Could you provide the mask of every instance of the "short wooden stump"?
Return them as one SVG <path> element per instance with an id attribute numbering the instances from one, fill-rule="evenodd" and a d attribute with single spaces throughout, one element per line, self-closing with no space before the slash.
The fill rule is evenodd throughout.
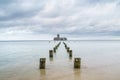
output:
<path id="1" fill-rule="evenodd" d="M 74 68 L 79 68 L 77 69 L 81 68 L 81 58 L 74 58 Z"/>
<path id="2" fill-rule="evenodd" d="M 46 58 L 40 58 L 40 62 L 39 69 L 45 69 Z"/>

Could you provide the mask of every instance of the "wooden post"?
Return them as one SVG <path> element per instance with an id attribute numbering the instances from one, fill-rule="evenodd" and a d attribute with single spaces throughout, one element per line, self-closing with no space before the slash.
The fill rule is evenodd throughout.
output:
<path id="1" fill-rule="evenodd" d="M 46 58 L 40 58 L 40 62 L 39 69 L 45 69 Z"/>
<path id="2" fill-rule="evenodd" d="M 67 47 L 67 51 L 68 53 L 70 48 L 68 47 Z"/>
<path id="3" fill-rule="evenodd" d="M 74 68 L 80 68 L 81 66 L 81 58 L 75 58 L 74 61 Z"/>
<path id="4" fill-rule="evenodd" d="M 58 46 L 56 44 L 55 48 L 58 49 Z"/>
<path id="5" fill-rule="evenodd" d="M 72 50 L 69 50 L 69 57 L 72 57 Z"/>
<path id="6" fill-rule="evenodd" d="M 49 57 L 53 57 L 53 50 L 49 50 Z"/>
<path id="7" fill-rule="evenodd" d="M 66 50 L 67 49 L 67 45 L 65 45 Z"/>
<path id="8" fill-rule="evenodd" d="M 52 49 L 54 50 L 54 53 L 56 53 L 56 48 Z"/>

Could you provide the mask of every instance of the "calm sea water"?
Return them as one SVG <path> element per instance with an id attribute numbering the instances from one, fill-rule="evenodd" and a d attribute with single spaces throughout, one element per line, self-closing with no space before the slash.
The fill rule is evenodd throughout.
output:
<path id="1" fill-rule="evenodd" d="M 119 77 L 120 71 L 120 41 L 68 41 L 66 42 L 69 47 L 73 50 L 73 55 L 72 59 L 70 59 L 68 53 L 67 53 L 63 44 L 62 42 L 56 53 L 54 53 L 54 58 L 52 59 L 49 58 L 49 50 L 54 48 L 53 47 L 59 42 L 49 41 L 7 41 L 3 41 L 1 42 L 0 43 L 0 80 L 120 80 L 120 75 Z M 74 69 L 73 66 L 74 57 L 79 57 L 82 59 L 81 62 L 81 69 Z M 44 70 L 39 70 L 39 59 L 45 57 L 46 59 L 46 69 Z"/>

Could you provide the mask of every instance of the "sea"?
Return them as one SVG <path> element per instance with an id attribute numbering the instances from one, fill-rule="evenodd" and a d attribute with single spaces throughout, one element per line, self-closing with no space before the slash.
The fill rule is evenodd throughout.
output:
<path id="1" fill-rule="evenodd" d="M 61 43 L 56 52 L 57 53 L 53 53 L 53 58 L 49 58 L 49 50 L 53 50 L 53 47 L 59 43 L 59 41 L 58 41 L 39 40 L 35 41 L 0 41 L 0 80 L 120 80 L 120 41 L 118 40 L 78 40 L 64 41 L 70 48 L 73 52 L 72 53 L 73 57 L 69 57 L 69 55 L 64 46 L 63 42 L 61 40 Z M 79 69 L 75 69 L 74 66 L 74 58 L 81 58 L 81 64 L 80 62 L 81 68 Z M 46 58 L 45 69 L 39 69 L 40 63 L 40 58 Z"/>

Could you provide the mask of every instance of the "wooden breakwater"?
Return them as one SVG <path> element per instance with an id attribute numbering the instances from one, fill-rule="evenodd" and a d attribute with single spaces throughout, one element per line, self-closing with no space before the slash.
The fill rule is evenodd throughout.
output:
<path id="1" fill-rule="evenodd" d="M 54 46 L 53 49 L 54 50 L 49 50 L 49 57 L 53 59 L 54 57 L 54 53 L 56 53 L 58 49 L 61 44 L 61 42 L 60 42 Z M 64 41 L 63 43 L 66 50 L 66 53 L 68 53 L 69 57 L 70 60 L 73 56 L 73 51 Z M 73 66 L 76 70 L 76 68 L 79 69 L 81 68 L 81 58 L 76 58 L 75 56 L 74 61 L 74 65 Z M 40 58 L 39 70 L 40 69 L 45 69 L 46 65 L 46 58 Z"/>

